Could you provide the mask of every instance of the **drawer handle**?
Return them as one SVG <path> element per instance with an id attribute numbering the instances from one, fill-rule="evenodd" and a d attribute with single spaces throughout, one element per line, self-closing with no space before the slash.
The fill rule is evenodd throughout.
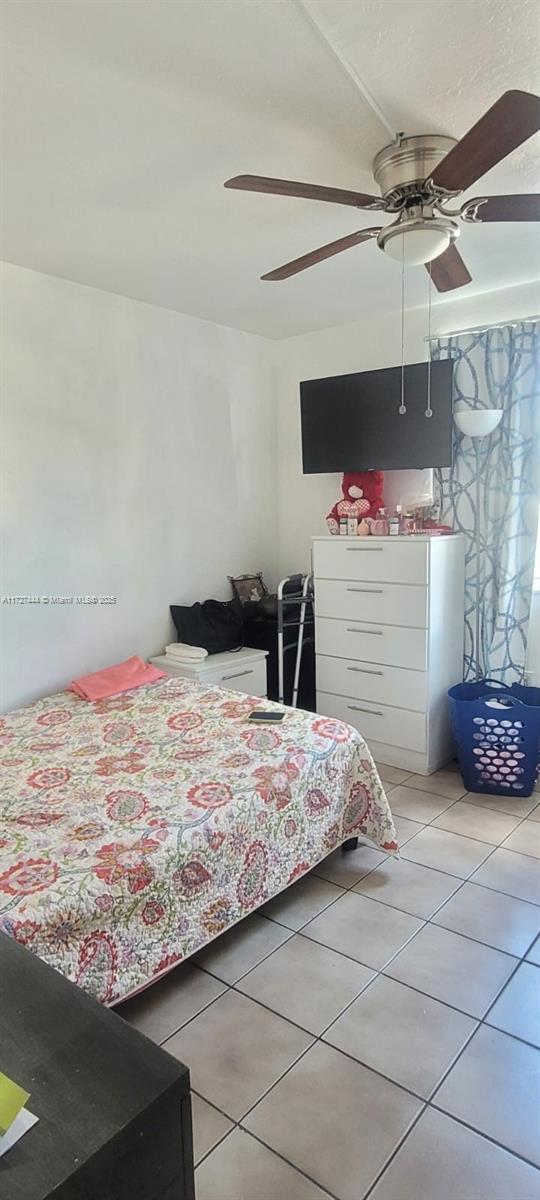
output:
<path id="1" fill-rule="evenodd" d="M 383 676 L 383 670 L 378 670 L 363 668 L 356 666 L 349 666 L 346 670 L 353 672 L 365 673 L 379 676 Z"/>
<path id="2" fill-rule="evenodd" d="M 353 628 L 349 627 L 346 632 L 367 634 L 376 635 L 382 636 L 383 632 L 382 630 L 360 629 Z"/>
<path id="3" fill-rule="evenodd" d="M 246 670 L 223 676 L 223 681 L 226 681 L 245 676 L 249 675 L 254 673 L 252 669 Z"/>
<path id="4" fill-rule="evenodd" d="M 375 715 L 379 717 L 385 716 L 381 710 L 373 710 L 359 706 L 355 705 L 349 705 L 348 709 L 352 711 L 358 711 L 372 715 Z"/>
<path id="5" fill-rule="evenodd" d="M 381 546 L 366 546 L 356 545 L 354 546 L 347 546 L 345 550 L 349 551 L 376 552 L 381 552 L 384 548 Z"/>
<path id="6" fill-rule="evenodd" d="M 383 594 L 383 588 L 374 588 L 352 587 L 348 587 L 346 590 L 351 593 L 381 594 Z"/>

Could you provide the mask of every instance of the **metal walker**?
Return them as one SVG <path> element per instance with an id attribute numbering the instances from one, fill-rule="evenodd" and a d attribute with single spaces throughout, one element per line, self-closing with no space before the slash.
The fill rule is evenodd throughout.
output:
<path id="1" fill-rule="evenodd" d="M 296 647 L 294 641 L 286 647 L 284 643 L 284 630 L 288 628 L 297 628 L 296 655 L 291 707 L 297 707 L 302 654 L 307 610 L 313 612 L 314 598 L 313 576 L 309 574 L 303 576 L 299 574 L 287 577 L 280 582 L 277 593 L 277 627 L 278 649 L 278 701 L 284 704 L 284 654 Z M 297 619 L 285 619 L 284 610 L 294 605 L 300 608 Z"/>

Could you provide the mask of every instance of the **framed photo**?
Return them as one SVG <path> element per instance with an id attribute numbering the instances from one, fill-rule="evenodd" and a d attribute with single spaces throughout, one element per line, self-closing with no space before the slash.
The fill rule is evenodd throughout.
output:
<path id="1" fill-rule="evenodd" d="M 258 602 L 268 595 L 268 590 L 263 580 L 262 573 L 256 573 L 254 574 L 247 574 L 236 577 L 229 577 L 235 597 L 243 604 L 250 602 L 254 603 Z"/>

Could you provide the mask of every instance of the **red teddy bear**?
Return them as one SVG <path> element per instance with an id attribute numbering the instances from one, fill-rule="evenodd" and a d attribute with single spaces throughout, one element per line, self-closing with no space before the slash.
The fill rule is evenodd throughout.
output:
<path id="1" fill-rule="evenodd" d="M 384 476 L 380 471 L 344 473 L 342 487 L 344 498 L 336 503 L 326 518 L 330 534 L 339 534 L 339 523 L 340 517 L 356 517 L 358 520 L 375 517 L 380 508 L 384 506 L 383 492 Z"/>

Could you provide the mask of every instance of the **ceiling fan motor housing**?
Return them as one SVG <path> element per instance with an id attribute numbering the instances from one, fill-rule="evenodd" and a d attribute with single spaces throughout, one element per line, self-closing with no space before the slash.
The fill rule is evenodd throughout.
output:
<path id="1" fill-rule="evenodd" d="M 373 161 L 373 174 L 383 196 L 391 209 L 400 209 L 407 200 L 432 198 L 435 190 L 431 191 L 426 185 L 437 166 L 456 144 L 456 139 L 443 135 L 430 134 L 405 137 L 381 150 Z"/>

